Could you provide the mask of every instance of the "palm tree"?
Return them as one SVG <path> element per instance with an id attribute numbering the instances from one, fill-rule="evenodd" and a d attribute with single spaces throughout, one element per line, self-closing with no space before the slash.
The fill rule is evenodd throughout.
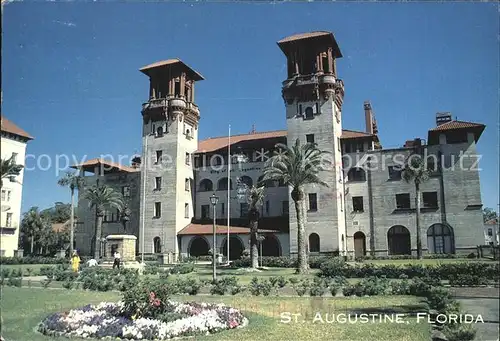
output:
<path id="1" fill-rule="evenodd" d="M 320 171 L 324 171 L 324 156 L 330 153 L 321 150 L 317 148 L 316 144 L 309 143 L 301 145 L 298 138 L 292 148 L 280 143 L 276 145 L 278 152 L 266 161 L 264 168 L 264 176 L 262 181 L 271 180 L 277 180 L 292 188 L 291 195 L 293 201 L 294 201 L 297 219 L 297 231 L 298 259 L 297 272 L 302 274 L 308 272 L 309 267 L 308 263 L 307 244 L 305 237 L 305 225 L 306 221 L 305 206 L 305 195 L 304 186 L 310 184 L 315 184 L 328 187 L 327 183 L 321 180 L 318 175 Z"/>
<path id="2" fill-rule="evenodd" d="M 34 254 L 34 243 L 35 237 L 40 235 L 44 228 L 44 219 L 41 213 L 37 207 L 31 207 L 28 211 L 24 213 L 21 223 L 21 229 L 23 236 L 24 236 L 30 239 L 30 254 Z"/>
<path id="3" fill-rule="evenodd" d="M 65 187 L 69 187 L 71 195 L 70 224 L 70 255 L 74 254 L 73 253 L 74 237 L 74 215 L 75 217 L 74 199 L 75 189 L 79 191 L 83 188 L 84 184 L 84 177 L 80 176 L 75 173 L 67 172 L 63 177 L 58 180 L 58 185 Z"/>
<path id="4" fill-rule="evenodd" d="M 248 189 L 248 194 L 247 198 L 249 206 L 248 214 L 250 222 L 250 255 L 252 264 L 252 268 L 258 268 L 258 247 L 257 242 L 258 224 L 259 216 L 260 216 L 258 208 L 262 205 L 264 196 L 265 187 L 263 186 L 259 187 L 253 186 Z"/>
<path id="5" fill-rule="evenodd" d="M 430 173 L 427 167 L 425 160 L 418 154 L 411 154 L 408 159 L 402 171 L 402 178 L 408 183 L 412 182 L 415 184 L 416 206 L 416 221 L 417 255 L 418 259 L 422 259 L 421 231 L 420 230 L 420 185 L 428 180 Z"/>
<path id="6" fill-rule="evenodd" d="M 9 181 L 14 181 L 14 177 L 19 175 L 23 168 L 23 166 L 15 163 L 14 156 L 12 156 L 8 159 L 1 159 L 0 167 L 1 177 L 0 183 L 0 187 L 3 187 L 3 182 L 4 178 L 8 178 L 11 180 Z"/>
<path id="7" fill-rule="evenodd" d="M 121 211 L 123 207 L 123 202 L 124 202 L 122 194 L 110 187 L 105 185 L 95 185 L 85 190 L 84 198 L 89 201 L 89 206 L 91 209 L 95 207 L 96 211 L 95 221 L 94 244 L 94 259 L 100 259 L 100 243 L 102 236 L 102 227 L 103 217 L 107 208 L 114 208 Z"/>

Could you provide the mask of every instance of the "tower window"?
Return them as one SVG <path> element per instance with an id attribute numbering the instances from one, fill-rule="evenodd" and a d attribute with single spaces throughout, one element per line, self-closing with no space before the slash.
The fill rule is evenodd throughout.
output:
<path id="1" fill-rule="evenodd" d="M 223 203 L 221 203 L 221 215 L 224 216 L 225 212 L 225 204 Z"/>
<path id="2" fill-rule="evenodd" d="M 189 204 L 187 203 L 185 203 L 185 218 L 189 218 Z"/>
<path id="3" fill-rule="evenodd" d="M 422 193 L 423 203 L 423 207 L 428 208 L 436 208 L 438 207 L 438 203 L 437 192 L 424 192 Z"/>
<path id="4" fill-rule="evenodd" d="M 268 199 L 266 202 L 266 215 L 268 215 L 269 217 L 270 211 L 270 202 Z"/>
<path id="5" fill-rule="evenodd" d="M 12 221 L 13 213 L 7 213 L 6 218 L 6 227 L 12 227 Z"/>
<path id="6" fill-rule="evenodd" d="M 210 205 L 201 205 L 201 219 L 208 219 L 209 217 Z"/>
<path id="7" fill-rule="evenodd" d="M 190 165 L 190 155 L 189 153 L 185 153 L 185 163 L 186 165 Z"/>
<path id="8" fill-rule="evenodd" d="M 190 190 L 190 180 L 191 179 L 187 178 L 185 180 L 185 190 L 188 191 Z"/>
<path id="9" fill-rule="evenodd" d="M 155 177 L 155 190 L 161 190 L 162 178 L 160 177 Z"/>
<path id="10" fill-rule="evenodd" d="M 328 58 L 327 54 L 323 54 L 322 58 L 323 70 L 325 73 L 329 73 L 330 71 L 329 61 Z"/>
<path id="11" fill-rule="evenodd" d="M 163 126 L 162 128 L 161 126 L 157 128 L 156 135 L 158 137 L 163 137 L 164 132 L 163 130 Z"/>
<path id="12" fill-rule="evenodd" d="M 396 194 L 396 208 L 399 209 L 409 209 L 411 208 L 410 201 L 410 195 L 409 193 L 405 193 L 403 194 Z"/>
<path id="13" fill-rule="evenodd" d="M 313 119 L 314 117 L 313 108 L 311 107 L 307 107 L 305 110 L 305 119 Z"/>
<path id="14" fill-rule="evenodd" d="M 298 107 L 298 114 L 301 115 L 303 114 L 302 109 L 302 104 L 299 104 Z"/>
<path id="15" fill-rule="evenodd" d="M 391 180 L 401 180 L 402 171 L 400 166 L 388 166 L 389 178 Z"/>
<path id="16" fill-rule="evenodd" d="M 317 194 L 315 193 L 310 193 L 308 194 L 309 204 L 309 211 L 317 211 Z"/>
<path id="17" fill-rule="evenodd" d="M 357 196 L 359 197 L 354 197 L 352 198 L 353 204 L 353 211 L 356 212 L 362 212 L 364 211 L 363 202 L 363 197 L 361 196 Z"/>
<path id="18" fill-rule="evenodd" d="M 156 164 L 158 164 L 162 162 L 162 150 L 157 150 L 156 153 Z"/>
<path id="19" fill-rule="evenodd" d="M 161 202 L 155 202 L 154 211 L 154 218 L 160 218 L 161 216 Z"/>
<path id="20" fill-rule="evenodd" d="M 174 89 L 174 93 L 175 97 L 180 97 L 180 82 L 181 81 L 177 80 L 176 79 Z"/>
<path id="21" fill-rule="evenodd" d="M 314 144 L 315 142 L 314 138 L 314 134 L 306 134 L 306 142 L 309 143 Z"/>
<path id="22" fill-rule="evenodd" d="M 282 214 L 286 216 L 287 215 L 289 215 L 289 201 L 282 201 Z"/>

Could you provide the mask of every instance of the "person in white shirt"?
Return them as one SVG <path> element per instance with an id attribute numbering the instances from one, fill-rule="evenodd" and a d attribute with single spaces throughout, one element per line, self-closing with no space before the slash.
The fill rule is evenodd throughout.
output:
<path id="1" fill-rule="evenodd" d="M 117 251 L 116 253 L 115 251 L 114 258 L 113 268 L 114 270 L 116 266 L 119 270 L 120 268 L 120 263 L 121 257 L 119 252 Z"/>
<path id="2" fill-rule="evenodd" d="M 98 262 L 94 259 L 91 259 L 87 261 L 87 266 L 90 267 L 98 266 Z"/>

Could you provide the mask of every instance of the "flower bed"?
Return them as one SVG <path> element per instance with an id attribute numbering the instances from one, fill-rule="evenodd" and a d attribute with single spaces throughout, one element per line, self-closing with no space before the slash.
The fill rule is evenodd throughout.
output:
<path id="1" fill-rule="evenodd" d="M 223 330 L 243 327 L 249 322 L 239 311 L 222 304 L 193 303 L 181 303 L 168 300 L 165 304 L 167 308 L 163 310 L 162 319 L 127 317 L 124 302 L 110 303 L 104 302 L 97 305 L 88 305 L 84 307 L 66 312 L 53 314 L 44 319 L 38 326 L 38 330 L 45 335 L 88 338 L 119 338 L 133 340 L 162 340 L 199 334 L 208 334 L 218 332 Z"/>

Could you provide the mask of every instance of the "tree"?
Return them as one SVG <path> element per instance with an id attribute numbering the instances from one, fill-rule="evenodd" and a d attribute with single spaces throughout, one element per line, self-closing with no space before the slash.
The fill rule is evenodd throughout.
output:
<path id="1" fill-rule="evenodd" d="M 427 165 L 424 159 L 421 155 L 415 153 L 410 155 L 405 164 L 402 170 L 402 178 L 408 183 L 414 183 L 415 187 L 416 205 L 416 235 L 417 255 L 418 259 L 422 259 L 422 251 L 420 223 L 420 214 L 421 198 L 420 185 L 425 182 L 429 179 L 430 172 L 427 168 Z"/>
<path id="2" fill-rule="evenodd" d="M 74 254 L 73 253 L 74 237 L 74 218 L 75 214 L 74 207 L 74 194 L 75 190 L 81 190 L 84 185 L 84 178 L 80 176 L 75 173 L 67 172 L 63 177 L 58 180 L 58 185 L 65 187 L 69 187 L 71 196 L 70 231 L 70 255 Z"/>
<path id="3" fill-rule="evenodd" d="M 110 187 L 105 185 L 94 185 L 85 190 L 84 194 L 84 198 L 89 201 L 89 205 L 90 209 L 95 208 L 96 212 L 95 217 L 95 228 L 93 240 L 94 242 L 94 259 L 100 259 L 100 244 L 102 236 L 102 227 L 103 217 L 107 208 L 113 208 L 121 211 L 123 210 L 124 202 L 122 194 Z"/>
<path id="4" fill-rule="evenodd" d="M 291 196 L 294 201 L 297 219 L 297 232 L 298 258 L 297 273 L 308 273 L 309 267 L 308 263 L 307 242 L 305 235 L 306 214 L 305 205 L 305 195 L 304 186 L 310 184 L 328 187 L 328 184 L 323 181 L 319 178 L 319 173 L 325 170 L 325 156 L 330 153 L 317 148 L 316 144 L 309 143 L 301 145 L 299 138 L 291 148 L 283 144 L 276 144 L 277 151 L 272 157 L 267 160 L 264 166 L 264 175 L 262 181 L 271 180 L 277 180 L 292 188 Z"/>
<path id="5" fill-rule="evenodd" d="M 247 198 L 249 206 L 248 214 L 250 222 L 250 255 L 252 264 L 252 268 L 258 268 L 258 244 L 257 246 L 258 223 L 260 214 L 259 213 L 259 208 L 263 202 L 265 187 L 263 186 L 259 187 L 253 186 L 248 189 L 248 193 Z"/>
<path id="6" fill-rule="evenodd" d="M 492 209 L 487 207 L 483 209 L 483 221 L 486 222 L 490 220 L 497 219 L 498 219 L 498 217 L 497 212 Z"/>
<path id="7" fill-rule="evenodd" d="M 42 216 L 47 216 L 49 220 L 53 223 L 66 223 L 69 219 L 70 221 L 71 211 L 71 204 L 67 204 L 62 202 L 56 202 L 53 207 L 48 208 L 41 211 Z"/>
<path id="8" fill-rule="evenodd" d="M 0 187 L 3 187 L 3 180 L 8 178 L 11 182 L 15 182 L 15 177 L 19 175 L 21 172 L 23 168 L 23 166 L 15 163 L 14 156 L 12 156 L 8 159 L 1 159 L 0 162 L 0 170 L 1 174 Z"/>
<path id="9" fill-rule="evenodd" d="M 34 254 L 35 238 L 39 237 L 44 228 L 44 220 L 42 215 L 37 207 L 31 207 L 23 216 L 21 223 L 21 232 L 23 237 L 29 239 L 30 249 L 30 254 Z"/>

